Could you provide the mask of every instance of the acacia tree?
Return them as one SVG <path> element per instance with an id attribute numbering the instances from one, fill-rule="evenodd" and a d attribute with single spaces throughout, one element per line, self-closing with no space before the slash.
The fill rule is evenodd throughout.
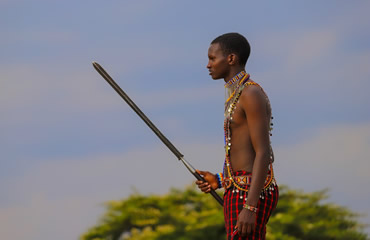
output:
<path id="1" fill-rule="evenodd" d="M 367 240 L 367 235 L 363 232 L 364 226 L 357 221 L 359 215 L 354 213 L 347 208 L 330 203 L 323 203 L 323 200 L 328 199 L 327 190 L 310 193 L 305 193 L 301 191 L 292 190 L 283 186 L 280 194 L 278 206 L 270 219 L 268 226 L 268 239 L 275 240 L 281 239 L 288 240 L 358 240 Z"/>
<path id="2" fill-rule="evenodd" d="M 162 240 L 188 240 L 207 239 L 222 240 L 226 238 L 224 226 L 223 212 L 219 204 L 208 195 L 202 193 L 193 186 L 184 190 L 172 189 L 168 194 L 160 196 L 156 195 L 145 196 L 138 194 L 134 194 L 127 198 L 120 201 L 111 201 L 106 204 L 107 211 L 102 217 L 97 225 L 93 227 L 81 236 L 81 240 L 139 240 L 143 239 Z M 307 239 L 324 240 L 344 239 L 359 240 L 367 240 L 367 235 L 362 232 L 363 228 L 357 221 L 358 216 L 347 209 L 330 203 L 322 203 L 327 197 L 327 191 L 321 191 L 307 194 L 300 191 L 295 191 L 283 186 L 280 190 L 280 196 L 278 206 L 271 217 L 268 226 L 267 239 L 276 240 L 303 240 Z"/>

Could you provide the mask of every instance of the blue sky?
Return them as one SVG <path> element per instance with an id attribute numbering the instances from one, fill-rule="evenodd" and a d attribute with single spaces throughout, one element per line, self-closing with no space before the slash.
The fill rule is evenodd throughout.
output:
<path id="1" fill-rule="evenodd" d="M 276 156 L 275 168 L 278 182 L 307 191 L 330 189 L 330 201 L 367 215 L 361 220 L 370 225 L 369 191 L 365 190 L 370 179 L 368 157 L 370 153 L 370 118 L 368 90 L 370 86 L 370 22 L 368 1 L 269 1 L 262 3 L 239 1 L 82 1 L 5 1 L 0 1 L 0 87 L 0 192 L 0 238 L 8 239 L 75 239 L 95 223 L 104 210 L 103 202 L 126 197 L 135 189 L 143 193 L 166 193 L 170 187 L 182 187 L 192 182 L 193 178 L 176 159 L 94 70 L 91 61 L 99 62 L 195 167 L 216 172 L 221 169 L 223 161 L 223 111 L 224 91 L 222 82 L 210 80 L 206 68 L 208 43 L 221 34 L 235 31 L 247 36 L 253 49 L 246 68 L 253 78 L 264 87 L 272 103 L 275 127 L 272 140 Z"/>

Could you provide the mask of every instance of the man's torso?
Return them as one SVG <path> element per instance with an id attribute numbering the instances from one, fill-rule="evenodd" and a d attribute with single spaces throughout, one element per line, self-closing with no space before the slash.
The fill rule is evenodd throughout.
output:
<path id="1" fill-rule="evenodd" d="M 248 126 L 248 117 L 246 113 L 245 105 L 245 97 L 241 96 L 235 106 L 236 106 L 231 119 L 230 120 L 230 127 L 232 135 L 231 140 L 230 157 L 230 161 L 233 168 L 233 171 L 237 171 L 241 170 L 251 172 L 253 168 L 254 161 L 256 154 L 251 140 L 250 129 L 252 126 Z M 260 110 L 262 111 L 266 111 L 267 119 L 267 123 L 271 117 L 271 110 L 269 106 L 268 101 L 266 96 L 264 96 L 265 101 L 264 105 L 266 108 Z M 259 94 L 264 94 L 259 86 L 251 85 L 243 89 L 242 95 L 248 95 L 248 88 L 257 88 L 261 93 Z"/>

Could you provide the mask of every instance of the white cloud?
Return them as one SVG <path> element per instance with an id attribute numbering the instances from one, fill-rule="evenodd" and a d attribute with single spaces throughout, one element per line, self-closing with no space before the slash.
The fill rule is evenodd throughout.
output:
<path id="1" fill-rule="evenodd" d="M 55 119 L 59 120 L 63 119 L 67 116 L 112 111 L 132 111 L 127 108 L 122 107 L 123 101 L 118 95 L 91 66 L 90 71 L 83 72 L 75 72 L 73 71 L 65 73 L 62 69 L 58 70 L 51 70 L 43 69 L 38 65 L 9 65 L 0 68 L 0 77 L 1 81 L 0 96 L 0 112 L 3 117 L 2 121 L 22 124 L 31 121 L 44 121 Z M 218 86 L 211 87 L 180 89 L 182 90 L 165 89 L 155 92 L 148 89 L 143 89 L 139 92 L 129 92 L 128 94 L 142 106 L 146 108 L 159 107 L 163 108 L 180 103 L 189 104 L 193 104 L 202 100 L 220 96 L 223 92 L 222 87 Z M 33 111 L 36 114 L 28 114 Z"/>
<path id="2" fill-rule="evenodd" d="M 6 37 L 2 38 L 0 41 L 2 45 L 6 45 L 13 46 L 16 44 L 30 44 L 34 43 L 41 44 L 69 44 L 79 40 L 80 37 L 78 32 L 58 31 L 52 30 L 44 31 L 40 31 L 34 30 L 32 31 L 26 30 L 22 32 L 14 30 L 10 32 L 7 32 Z"/>
<path id="3" fill-rule="evenodd" d="M 361 125 L 344 125 L 334 126 L 316 130 L 316 134 L 311 138 L 292 146 L 279 146 L 276 153 L 278 161 L 277 162 L 282 172 L 281 177 L 284 182 L 296 184 L 306 184 L 311 186 L 311 188 L 322 188 L 335 186 L 337 182 L 345 176 L 352 179 L 349 181 L 344 181 L 339 184 L 342 186 L 348 184 L 350 181 L 365 182 L 370 180 L 370 174 L 367 169 L 370 169 L 370 163 L 367 159 L 370 154 L 370 124 L 365 124 Z M 312 180 L 313 175 L 318 180 Z"/>
<path id="4" fill-rule="evenodd" d="M 9 198 L 9 203 L 0 206 L 0 223 L 2 227 L 0 233 L 0 239 L 61 239 L 75 239 L 95 223 L 102 212 L 102 202 L 128 196 L 132 191 L 132 187 L 143 193 L 166 193 L 170 187 L 181 187 L 194 181 L 194 178 L 185 168 L 164 146 L 160 145 L 155 149 L 137 149 L 130 152 L 114 155 L 109 155 L 68 159 L 60 159 L 41 164 L 36 164 L 24 174 L 17 176 L 12 176 L 10 180 L 11 184 L 1 191 Z M 222 147 L 211 144 L 183 144 L 179 145 L 188 160 L 196 167 L 213 171 L 222 167 Z M 212 165 L 211 169 L 207 165 Z"/>
<path id="5" fill-rule="evenodd" d="M 288 73 L 293 71 L 294 73 L 299 72 L 307 65 L 319 60 L 335 49 L 338 40 L 336 31 L 325 28 L 316 28 L 311 30 L 307 29 L 295 31 L 291 31 L 264 33 L 256 43 L 256 47 L 259 55 L 261 55 L 267 58 L 279 59 L 279 68 L 284 67 L 283 71 Z"/>
<path id="6" fill-rule="evenodd" d="M 324 30 L 325 31 L 316 30 L 314 31 L 310 31 L 298 33 L 295 38 L 289 39 L 287 45 L 291 46 L 285 50 L 287 50 L 287 57 L 286 61 L 287 67 L 286 72 L 300 72 L 302 67 L 308 65 L 312 65 L 316 61 L 321 58 L 325 57 L 327 54 L 332 52 L 336 48 L 337 42 L 336 34 L 330 31 Z"/>
<path id="7" fill-rule="evenodd" d="M 92 71 L 84 73 L 76 72 L 69 72 L 65 73 L 63 69 L 55 70 L 51 70 L 44 66 L 28 64 L 28 65 L 17 64 L 2 67 L 0 76 L 2 88 L 0 93 L 0 110 L 18 109 L 37 108 L 37 106 L 44 106 L 50 104 L 53 108 L 60 109 L 64 106 L 75 108 L 77 110 L 88 109 L 86 110 L 106 108 L 110 106 L 114 106 L 118 103 L 112 95 L 111 92 L 105 91 L 100 82 L 97 75 L 93 75 Z"/>
<path id="8" fill-rule="evenodd" d="M 369 34 L 363 30 L 368 28 L 369 20 L 366 5 L 370 3 L 352 4 L 343 12 L 339 11 L 321 24 L 300 28 L 296 26 L 292 29 L 278 29 L 274 32 L 263 33 L 255 42 L 255 49 L 257 57 L 263 59 L 258 61 L 271 63 L 271 67 L 264 68 L 259 72 L 254 73 L 256 78 L 268 82 L 267 86 L 274 91 L 289 96 L 299 97 L 306 96 L 310 97 L 314 96 L 331 100 L 336 101 L 346 98 L 344 96 L 350 94 L 352 99 L 356 99 L 358 105 L 361 97 L 362 101 L 367 95 L 366 89 L 370 86 L 368 80 L 370 76 L 369 64 L 370 58 L 370 50 L 369 45 L 364 43 L 369 41 Z"/>
<path id="9" fill-rule="evenodd" d="M 13 155 L 12 149 L 23 149 L 34 145 L 33 150 L 44 152 L 49 151 L 42 149 L 49 144 L 53 144 L 58 149 L 63 148 L 65 139 L 69 138 L 78 144 L 82 144 L 71 136 L 78 136 L 88 141 L 83 143 L 90 143 L 86 136 L 93 136 L 95 143 L 101 139 L 116 135 L 117 131 L 129 133 L 135 131 L 137 126 L 144 130 L 144 125 L 130 108 L 120 97 L 89 64 L 87 71 L 66 71 L 57 68 L 43 69 L 39 64 L 26 66 L 22 65 L 11 65 L 0 67 L 0 107 L 2 139 L 6 146 L 11 146 L 1 154 Z M 197 105 L 204 100 L 219 99 L 221 104 L 223 91 L 222 87 L 213 85 L 213 87 L 179 89 L 163 89 L 159 91 L 153 91 L 149 89 L 143 89 L 139 91 L 127 91 L 129 95 L 148 116 L 164 109 L 168 112 L 180 105 L 184 107 Z M 171 117 L 154 116 L 154 120 L 161 121 L 162 127 L 165 123 L 168 133 L 172 130 L 180 131 L 185 120 L 175 116 Z M 125 117 L 124 120 L 130 121 L 130 124 L 124 124 L 118 114 Z M 6 157 L 2 157 L 4 162 Z"/>
<path id="10" fill-rule="evenodd" d="M 370 181 L 370 162 L 368 161 L 370 154 L 370 123 L 356 125 L 345 125 L 329 126 L 325 128 L 316 130 L 312 137 L 308 138 L 303 142 L 298 142 L 293 145 L 275 147 L 276 159 L 276 170 L 278 182 L 286 184 L 294 188 L 299 188 L 309 191 L 314 191 L 329 188 L 330 201 L 346 206 L 355 211 L 367 214 L 365 221 L 370 224 L 370 210 L 368 203 L 370 196 L 367 185 Z"/>
<path id="11" fill-rule="evenodd" d="M 5 239 L 77 239 L 78 235 L 82 230 L 77 228 L 81 227 L 83 229 L 96 223 L 97 215 L 102 211 L 97 211 L 97 204 L 91 202 L 88 196 L 67 196 L 63 198 L 50 200 L 42 192 L 38 195 L 35 193 L 26 197 L 27 202 L 15 206 L 11 206 L 6 208 L 0 206 L 0 226 L 0 238 Z"/>

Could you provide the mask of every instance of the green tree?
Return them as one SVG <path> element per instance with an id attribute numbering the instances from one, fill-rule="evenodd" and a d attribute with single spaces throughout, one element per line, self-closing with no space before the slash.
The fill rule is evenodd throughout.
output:
<path id="1" fill-rule="evenodd" d="M 134 194 L 125 200 L 119 201 L 112 201 L 107 203 L 107 211 L 101 219 L 99 224 L 91 229 L 80 238 L 92 240 L 105 239 L 117 240 L 120 239 L 130 240 L 153 239 L 170 240 L 177 239 L 181 240 L 196 239 L 225 239 L 225 231 L 223 223 L 223 212 L 221 206 L 207 195 L 200 192 L 193 187 L 182 190 L 172 189 L 168 194 L 161 196 L 154 195 L 148 196 L 143 196 L 139 194 Z"/>
<path id="2" fill-rule="evenodd" d="M 193 186 L 184 190 L 172 189 L 168 194 L 161 196 L 155 195 L 145 196 L 138 194 L 133 194 L 128 198 L 121 201 L 111 201 L 106 204 L 107 210 L 97 225 L 93 227 L 80 237 L 84 240 L 140 240 L 144 239 L 157 240 L 189 240 L 206 239 L 221 240 L 226 239 L 224 225 L 223 212 L 219 204 L 208 195 L 202 193 Z M 368 237 L 362 232 L 363 226 L 357 222 L 357 215 L 345 208 L 329 203 L 322 203 L 327 197 L 327 191 L 321 191 L 307 194 L 299 191 L 292 190 L 284 186 L 280 190 L 280 196 L 278 206 L 274 213 L 271 217 L 268 226 L 267 239 L 276 240 L 313 240 L 345 240 L 364 240 Z"/>
<path id="3" fill-rule="evenodd" d="M 323 203 L 328 197 L 327 190 L 324 190 L 312 193 L 305 193 L 287 188 L 285 185 L 280 188 L 280 194 L 278 206 L 270 219 L 268 226 L 267 238 L 273 240 L 358 240 L 367 239 L 367 235 L 363 231 L 364 226 L 357 221 L 358 215 L 352 212 L 347 208 L 330 203 Z"/>

